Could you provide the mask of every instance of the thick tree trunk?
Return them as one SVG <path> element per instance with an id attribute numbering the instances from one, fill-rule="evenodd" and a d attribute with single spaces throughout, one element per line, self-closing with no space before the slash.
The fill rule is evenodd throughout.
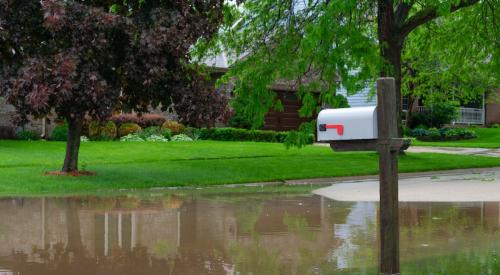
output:
<path id="1" fill-rule="evenodd" d="M 79 218 L 78 213 L 78 202 L 71 198 L 67 198 L 65 206 L 66 206 L 66 216 L 67 238 L 67 252 L 72 252 L 78 258 L 75 260 L 79 260 L 83 255 L 83 244 L 80 231 L 81 231 Z"/>
<path id="2" fill-rule="evenodd" d="M 398 108 L 397 117 L 398 115 L 398 124 L 399 128 L 398 135 L 400 138 L 402 135 L 401 120 L 401 109 L 402 105 L 401 88 L 401 57 L 404 39 L 404 36 L 400 34 L 399 29 L 395 21 L 395 16 L 392 1 L 382 0 L 378 0 L 378 32 L 381 55 L 386 62 L 382 68 L 380 75 L 383 77 L 395 77 L 396 87 L 396 105 Z"/>
<path id="3" fill-rule="evenodd" d="M 78 160 L 80 144 L 80 137 L 82 132 L 83 122 L 83 117 L 71 117 L 67 118 L 68 126 L 68 138 L 67 142 L 65 159 L 64 164 L 62 170 L 64 172 L 73 172 L 78 171 Z"/>

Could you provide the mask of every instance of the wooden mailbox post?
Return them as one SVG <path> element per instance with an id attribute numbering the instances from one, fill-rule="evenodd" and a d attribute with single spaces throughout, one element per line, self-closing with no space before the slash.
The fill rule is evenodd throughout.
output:
<path id="1" fill-rule="evenodd" d="M 380 256 L 380 274 L 399 274 L 399 225 L 398 192 L 398 155 L 400 151 L 406 149 L 410 144 L 403 139 L 398 138 L 398 107 L 396 103 L 395 78 L 378 78 L 377 83 L 377 93 L 378 105 L 374 114 L 373 109 L 359 108 L 328 110 L 323 115 L 318 116 L 318 140 L 330 143 L 331 148 L 336 151 L 379 151 L 380 210 L 379 221 Z M 374 133 L 360 131 L 363 135 L 351 133 L 359 133 L 359 127 L 366 127 L 367 123 L 371 125 Z M 351 125 L 346 125 L 341 120 L 346 120 Z M 339 116 L 345 116 L 340 120 Z M 326 132 L 332 130 L 336 132 Z M 360 126 L 359 123 L 366 125 Z M 348 120 L 351 115 L 351 121 Z M 376 122 L 374 118 L 376 114 Z"/>
<path id="2" fill-rule="evenodd" d="M 378 118 L 378 136 L 379 170 L 380 200 L 379 208 L 380 214 L 379 224 L 380 242 L 380 274 L 400 274 L 399 259 L 399 219 L 398 196 L 398 154 L 403 144 L 403 140 L 398 138 L 398 113 L 396 102 L 395 82 L 394 78 L 381 78 L 377 80 Z"/>

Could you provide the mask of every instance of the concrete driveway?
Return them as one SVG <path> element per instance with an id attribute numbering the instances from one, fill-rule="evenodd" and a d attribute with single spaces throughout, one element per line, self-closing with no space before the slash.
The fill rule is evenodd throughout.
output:
<path id="1" fill-rule="evenodd" d="M 479 173 L 472 173 L 449 175 L 441 175 L 437 174 L 432 176 L 419 177 L 400 179 L 399 184 L 399 201 L 422 202 L 422 201 L 445 202 L 464 202 L 487 201 L 500 201 L 500 169 L 497 168 Z M 367 180 L 365 181 L 353 181 L 336 183 L 331 186 L 323 188 L 313 191 L 313 193 L 322 196 L 339 201 L 379 201 L 379 184 L 378 180 Z"/>
<path id="2" fill-rule="evenodd" d="M 419 153 L 444 153 L 448 154 L 471 155 L 488 156 L 495 157 L 500 157 L 500 149 L 471 148 L 449 147 L 438 147 L 416 146 L 410 146 L 406 152 Z"/>

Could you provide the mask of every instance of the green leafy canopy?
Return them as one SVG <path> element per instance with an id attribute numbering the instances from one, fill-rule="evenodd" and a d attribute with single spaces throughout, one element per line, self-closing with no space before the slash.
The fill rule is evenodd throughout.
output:
<path id="1" fill-rule="evenodd" d="M 280 108 L 275 92 L 270 89 L 272 82 L 287 80 L 299 87 L 297 94 L 303 105 L 299 113 L 303 116 L 312 116 L 324 103 L 329 104 L 341 86 L 350 94 L 355 93 L 366 87 L 374 88 L 375 79 L 381 75 L 396 76 L 398 95 L 408 79 L 404 78 L 401 86 L 401 63 L 412 61 L 424 75 L 417 76 L 426 84 L 420 87 L 427 92 L 431 82 L 442 84 L 445 92 L 449 93 L 452 86 L 460 83 L 470 88 L 455 89 L 459 93 L 476 93 L 499 83 L 498 66 L 500 32 L 497 24 L 500 12 L 500 0 L 377 0 L 247 0 L 240 4 L 228 4 L 225 9 L 225 23 L 214 40 L 200 44 L 197 50 L 198 54 L 223 52 L 232 57 L 234 64 L 221 82 L 233 81 L 235 85 L 235 96 L 247 98 L 246 113 L 260 121 L 270 108 Z"/>

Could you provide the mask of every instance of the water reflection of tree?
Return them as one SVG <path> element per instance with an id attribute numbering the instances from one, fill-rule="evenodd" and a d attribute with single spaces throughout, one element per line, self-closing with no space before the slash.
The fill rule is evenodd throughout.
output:
<path id="1" fill-rule="evenodd" d="M 82 274 L 108 275 L 119 274 L 173 274 L 174 262 L 178 255 L 170 249 L 166 255 L 155 255 L 148 252 L 148 248 L 139 244 L 132 249 L 127 249 L 116 246 L 111 248 L 110 255 L 92 256 L 82 242 L 80 219 L 78 213 L 79 208 L 83 205 L 88 207 L 90 201 L 98 210 L 107 209 L 112 209 L 112 205 L 116 205 L 116 199 L 112 199 L 108 200 L 104 198 L 88 200 L 68 198 L 64 200 L 66 224 L 67 238 L 66 242 L 60 242 L 44 247 L 34 247 L 30 254 L 22 251 L 13 251 L 11 259 L 8 263 L 8 267 L 22 274 L 37 274 L 42 275 L 49 274 L 53 275 Z"/>

